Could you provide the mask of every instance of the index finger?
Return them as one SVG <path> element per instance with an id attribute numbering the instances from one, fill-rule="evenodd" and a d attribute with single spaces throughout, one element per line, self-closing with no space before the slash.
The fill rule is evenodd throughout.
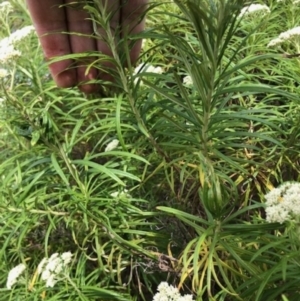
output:
<path id="1" fill-rule="evenodd" d="M 63 0 L 26 0 L 32 19 L 34 25 L 44 52 L 46 60 L 49 60 L 55 57 L 72 53 L 68 35 L 62 33 L 68 31 L 65 9 L 59 6 L 64 4 Z M 49 68 L 53 78 L 59 87 L 70 87 L 76 85 L 76 72 L 74 68 L 71 68 L 73 61 L 70 59 L 60 61 L 50 64 Z"/>

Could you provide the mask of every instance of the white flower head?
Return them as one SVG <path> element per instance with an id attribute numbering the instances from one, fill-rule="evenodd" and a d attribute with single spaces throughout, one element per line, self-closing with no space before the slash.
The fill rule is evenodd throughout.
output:
<path id="1" fill-rule="evenodd" d="M 279 38 L 276 38 L 272 40 L 268 43 L 267 47 L 273 47 L 279 45 L 283 43 L 283 40 Z"/>
<path id="2" fill-rule="evenodd" d="M 71 263 L 73 254 L 69 251 L 70 252 L 66 252 L 62 253 L 61 257 L 63 261 L 64 266 L 65 265 L 69 265 Z"/>
<path id="3" fill-rule="evenodd" d="M 39 276 L 40 275 L 44 269 L 44 268 L 48 261 L 48 258 L 44 257 L 46 258 L 43 258 L 41 262 L 39 264 L 37 268 L 37 272 Z"/>
<path id="4" fill-rule="evenodd" d="M 46 280 L 45 285 L 47 287 L 53 288 L 58 281 L 58 280 L 55 275 L 56 274 L 50 274 Z"/>
<path id="5" fill-rule="evenodd" d="M 169 284 L 166 282 L 161 282 L 158 286 L 157 290 L 160 292 L 166 292 L 169 288 Z"/>
<path id="6" fill-rule="evenodd" d="M 48 287 L 54 287 L 54 285 L 58 282 L 60 278 L 59 277 L 60 275 L 64 270 L 70 264 L 72 260 L 72 256 L 73 256 L 71 252 L 65 252 L 60 255 L 59 253 L 53 253 L 49 259 L 45 258 L 41 261 L 39 265 L 37 270 L 39 275 L 40 273 L 41 275 L 41 280 L 45 281 L 45 286 Z"/>
<path id="7" fill-rule="evenodd" d="M 21 56 L 21 52 L 19 50 L 15 49 L 15 44 L 20 41 L 22 40 L 34 31 L 34 27 L 30 25 L 31 26 L 27 26 L 15 31 L 11 35 L 0 40 L 0 63 L 8 63 L 9 61 Z"/>
<path id="8" fill-rule="evenodd" d="M 10 43 L 13 44 L 14 44 L 22 40 L 28 36 L 33 32 L 34 32 L 34 27 L 31 25 L 29 25 L 17 30 L 11 34 L 8 38 Z"/>
<path id="9" fill-rule="evenodd" d="M 0 79 L 7 77 L 9 73 L 8 72 L 6 69 L 0 68 Z"/>
<path id="10" fill-rule="evenodd" d="M 0 13 L 3 14 L 7 14 L 13 10 L 13 8 L 10 2 L 9 1 L 5 1 L 1 3 L 0 4 Z"/>
<path id="11" fill-rule="evenodd" d="M 6 285 L 7 289 L 11 289 L 13 285 L 17 283 L 18 279 L 23 272 L 25 271 L 26 267 L 24 264 L 20 264 L 18 265 L 12 269 L 10 271 L 8 275 L 7 281 Z"/>
<path id="12" fill-rule="evenodd" d="M 109 143 L 108 144 L 105 149 L 104 151 L 106 152 L 111 151 L 118 147 L 119 143 L 119 140 L 115 139 L 113 140 Z"/>
<path id="13" fill-rule="evenodd" d="M 153 301 L 169 301 L 171 300 L 167 297 L 169 296 L 164 295 L 161 293 L 156 293 L 153 298 Z"/>
<path id="14" fill-rule="evenodd" d="M 259 14 L 264 15 L 268 13 L 270 13 L 270 9 L 267 5 L 257 4 L 251 4 L 251 5 L 244 7 L 241 11 L 238 17 L 240 18 L 245 16 L 256 15 L 259 13 Z"/>
<path id="15" fill-rule="evenodd" d="M 269 42 L 268 47 L 277 46 L 275 45 L 281 44 L 286 41 L 289 41 L 296 37 L 299 37 L 300 35 L 300 26 L 298 26 L 281 33 L 278 37 L 274 39 Z"/>
<path id="16" fill-rule="evenodd" d="M 278 38 L 284 40 L 288 40 L 292 38 L 292 37 L 299 36 L 300 34 L 300 26 L 296 26 L 298 27 L 295 27 L 291 29 L 281 33 Z"/>
<path id="17" fill-rule="evenodd" d="M 183 80 L 183 84 L 187 86 L 192 86 L 193 85 L 193 81 L 191 76 L 188 75 L 184 77 Z"/>
<path id="18" fill-rule="evenodd" d="M 155 66 L 149 64 L 145 64 L 141 63 L 135 69 L 133 73 L 133 75 L 136 75 L 140 73 L 150 73 L 161 74 L 163 73 L 163 69 L 159 66 L 155 67 Z M 136 85 L 139 80 L 139 78 L 136 78 L 134 81 L 134 82 Z M 151 74 L 145 74 L 142 76 L 148 76 Z"/>
<path id="19" fill-rule="evenodd" d="M 131 197 L 130 194 L 129 194 L 127 189 L 125 189 L 121 191 L 117 191 L 110 194 L 111 197 L 115 198 L 130 197 Z"/>
<path id="20" fill-rule="evenodd" d="M 3 48 L 0 44 L 0 63 L 7 63 L 11 60 L 12 60 L 21 56 L 21 52 L 15 49 L 13 45 L 8 45 L 4 47 Z"/>
<path id="21" fill-rule="evenodd" d="M 156 67 L 152 65 L 148 64 L 144 64 L 142 63 L 138 65 L 135 69 L 133 75 L 134 73 L 134 75 L 139 73 L 142 72 L 154 73 L 161 74 L 163 73 L 163 69 L 162 68 L 158 66 Z"/>
<path id="22" fill-rule="evenodd" d="M 191 295 L 187 295 L 181 296 L 178 289 L 175 287 L 171 285 L 170 285 L 166 282 L 161 282 L 158 287 L 158 289 L 157 287 L 158 293 L 155 294 L 153 298 L 153 301 L 193 301 L 193 296 Z"/>
<path id="23" fill-rule="evenodd" d="M 274 189 L 265 195 L 266 203 L 265 202 L 266 208 L 266 220 L 269 222 L 276 222 L 283 223 L 286 221 L 291 220 L 297 217 L 300 217 L 300 183 L 287 182 L 277 188 Z"/>

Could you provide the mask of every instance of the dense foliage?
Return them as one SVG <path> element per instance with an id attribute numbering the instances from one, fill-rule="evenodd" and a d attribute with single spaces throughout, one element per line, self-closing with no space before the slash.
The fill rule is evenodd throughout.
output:
<path id="1" fill-rule="evenodd" d="M 300 4 L 295 1 L 262 1 L 263 10 L 240 12 L 252 1 L 226 0 L 155 1 L 149 4 L 146 30 L 138 36 L 126 37 L 117 44 L 104 16 L 95 10 L 92 1 L 85 4 L 91 15 L 108 33 L 107 42 L 113 53 L 111 72 L 116 80 L 112 83 L 98 81 L 103 88 L 101 93 L 86 96 L 75 89 L 58 89 L 51 79 L 34 30 L 10 43 L 16 52 L 9 58 L 4 56 L 5 38 L 32 24 L 23 0 L 11 0 L 11 8 L 0 2 L 0 39 L 0 99 L 0 271 L 0 300 L 41 300 L 92 300 L 152 300 L 159 284 L 164 280 L 177 287 L 182 294 L 193 294 L 195 300 L 247 300 L 251 301 L 300 300 L 299 219 L 279 223 L 268 223 L 266 219 L 264 195 L 286 181 L 299 181 L 300 130 L 299 107 L 299 71 L 300 31 L 295 30 L 275 45 L 269 43 L 283 32 L 299 26 Z M 65 269 L 54 287 L 47 287 L 36 271 L 43 257 L 72 252 L 72 262 Z M 145 39 L 137 70 L 127 62 L 127 68 L 123 67 L 128 57 L 128 45 L 140 38 Z M 7 275 L 11 269 L 21 263 L 26 264 L 26 270 L 12 290 L 6 288 Z M 98 53 L 99 58 L 93 65 L 99 69 L 106 58 Z"/>

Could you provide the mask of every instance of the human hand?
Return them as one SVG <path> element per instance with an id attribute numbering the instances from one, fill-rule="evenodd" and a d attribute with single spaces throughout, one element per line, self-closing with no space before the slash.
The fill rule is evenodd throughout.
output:
<path id="1" fill-rule="evenodd" d="M 93 52 L 97 51 L 109 56 L 112 56 L 111 50 L 103 40 L 86 36 L 94 33 L 93 25 L 89 13 L 82 8 L 87 3 L 83 0 L 50 0 L 26 0 L 31 16 L 42 46 L 46 60 L 50 60 L 56 57 L 71 54 L 86 52 Z M 100 85 L 87 83 L 85 82 L 95 79 L 112 80 L 112 76 L 103 71 L 100 71 L 95 68 L 88 68 L 88 65 L 93 61 L 85 59 L 76 61 L 76 68 L 74 68 L 74 61 L 70 59 L 60 60 L 49 65 L 50 71 L 54 80 L 59 87 L 72 87 L 78 85 L 80 90 L 86 93 L 96 92 Z M 147 0 L 129 0 L 125 1 L 113 0 L 99 0 L 102 5 L 106 5 L 107 11 L 112 13 L 112 17 L 110 23 L 112 30 L 119 28 L 122 36 L 122 30 L 132 34 L 136 34 L 142 31 L 144 27 L 144 20 L 141 21 L 141 17 L 146 9 Z M 131 62 L 135 62 L 139 55 L 141 47 L 141 41 L 137 41 L 130 51 L 130 58 Z M 106 34 L 103 28 L 97 28 L 97 32 L 104 35 Z M 111 67 L 111 63 L 104 63 L 102 67 L 107 68 Z M 75 33 L 79 34 L 65 34 L 62 32 Z M 77 7 L 81 4 L 81 9 Z M 121 6 L 120 2 L 124 2 Z"/>

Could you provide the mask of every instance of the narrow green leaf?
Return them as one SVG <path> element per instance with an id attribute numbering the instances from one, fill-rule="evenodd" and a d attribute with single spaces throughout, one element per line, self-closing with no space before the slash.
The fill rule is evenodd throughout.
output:
<path id="1" fill-rule="evenodd" d="M 51 156 L 51 161 L 54 169 L 63 181 L 68 188 L 69 186 L 70 185 L 68 180 L 66 176 L 63 171 L 59 165 L 59 164 L 54 153 Z"/>

